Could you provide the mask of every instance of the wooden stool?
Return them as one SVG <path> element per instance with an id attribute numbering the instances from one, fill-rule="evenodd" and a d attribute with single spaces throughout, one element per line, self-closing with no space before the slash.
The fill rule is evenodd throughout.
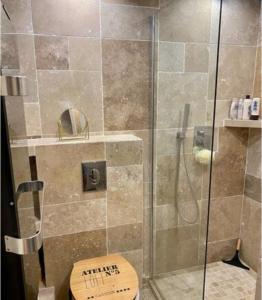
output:
<path id="1" fill-rule="evenodd" d="M 70 279 L 70 286 L 73 298 L 76 300 L 87 300 L 91 299 L 108 300 L 128 300 L 139 299 L 139 288 L 138 277 L 135 270 L 128 261 L 119 255 L 112 255 L 108 256 L 100 257 L 80 261 L 74 264 Z"/>

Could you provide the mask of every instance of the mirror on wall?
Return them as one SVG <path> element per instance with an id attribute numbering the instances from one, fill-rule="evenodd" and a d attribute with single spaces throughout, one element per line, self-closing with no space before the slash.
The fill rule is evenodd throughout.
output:
<path id="1" fill-rule="evenodd" d="M 73 139 L 82 138 L 89 139 L 89 126 L 88 121 L 86 116 L 83 112 L 78 110 L 74 108 L 69 108 L 62 113 L 58 122 L 58 132 L 59 140 L 67 139 Z"/>

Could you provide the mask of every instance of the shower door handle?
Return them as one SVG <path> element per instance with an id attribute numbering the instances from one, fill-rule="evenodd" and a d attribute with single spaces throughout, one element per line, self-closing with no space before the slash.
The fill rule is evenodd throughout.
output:
<path id="1" fill-rule="evenodd" d="M 17 189 L 16 196 L 16 204 L 22 194 L 28 192 L 42 192 L 42 197 L 38 204 L 40 208 L 40 217 L 36 224 L 36 234 L 29 237 L 23 238 L 19 238 L 8 236 L 7 235 L 4 237 L 5 241 L 5 245 L 6 251 L 20 255 L 24 255 L 34 253 L 38 251 L 41 247 L 43 242 L 42 230 L 43 220 L 43 216 L 44 194 L 44 182 L 36 180 L 37 181 L 32 181 L 24 182 L 19 185 Z"/>

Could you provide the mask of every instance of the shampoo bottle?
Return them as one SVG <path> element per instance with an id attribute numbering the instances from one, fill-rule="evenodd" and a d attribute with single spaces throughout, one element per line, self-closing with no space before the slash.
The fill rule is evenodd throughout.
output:
<path id="1" fill-rule="evenodd" d="M 238 105 L 238 112 L 237 119 L 242 120 L 243 118 L 243 112 L 244 100 L 242 99 L 240 99 Z"/>
<path id="2" fill-rule="evenodd" d="M 237 98 L 233 98 L 233 100 L 232 100 L 229 114 L 229 118 L 233 120 L 236 120 L 238 116 L 238 106 L 239 100 Z"/>
<path id="3" fill-rule="evenodd" d="M 260 98 L 253 98 L 251 106 L 251 114 L 250 119 L 253 120 L 258 120 L 260 115 Z"/>
<path id="4" fill-rule="evenodd" d="M 243 111 L 243 120 L 249 120 L 251 115 L 251 108 L 252 100 L 250 99 L 250 95 L 247 95 L 245 99 L 244 98 Z"/>

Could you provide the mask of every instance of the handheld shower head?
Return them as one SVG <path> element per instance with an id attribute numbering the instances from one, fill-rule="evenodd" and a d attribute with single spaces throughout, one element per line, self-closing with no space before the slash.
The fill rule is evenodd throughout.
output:
<path id="1" fill-rule="evenodd" d="M 190 104 L 188 103 L 187 102 L 184 106 L 183 119 L 182 123 L 182 127 L 181 132 L 180 130 L 177 134 L 177 138 L 184 139 L 185 137 L 188 126 L 188 122 L 190 111 Z"/>
<path id="2" fill-rule="evenodd" d="M 5 14 L 9 21 L 11 21 L 11 19 L 3 3 L 2 2 L 1 0 L 0 2 L 2 6 L 2 8 Z"/>

